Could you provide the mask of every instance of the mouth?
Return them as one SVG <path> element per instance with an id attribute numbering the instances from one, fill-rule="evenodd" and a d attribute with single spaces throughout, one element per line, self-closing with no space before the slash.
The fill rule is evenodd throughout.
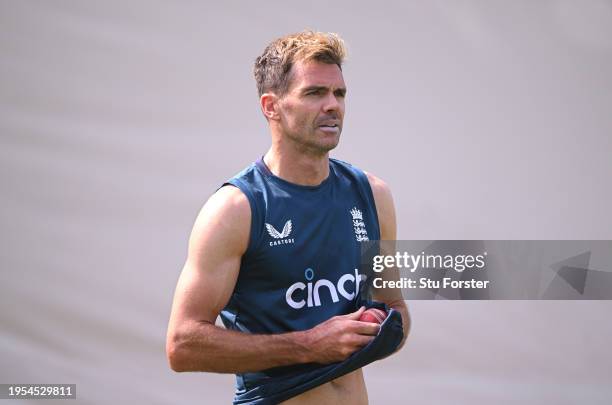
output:
<path id="1" fill-rule="evenodd" d="M 318 126 L 319 129 L 325 132 L 333 133 L 337 133 L 340 129 L 338 123 L 334 122 L 329 122 Z"/>

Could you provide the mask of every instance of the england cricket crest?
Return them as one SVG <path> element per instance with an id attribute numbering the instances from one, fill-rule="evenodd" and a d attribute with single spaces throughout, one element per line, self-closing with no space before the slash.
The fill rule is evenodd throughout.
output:
<path id="1" fill-rule="evenodd" d="M 357 207 L 353 207 L 350 211 L 352 218 L 353 227 L 355 235 L 357 242 L 369 241 L 369 240 L 363 219 L 363 215 L 361 209 L 360 211 Z"/>

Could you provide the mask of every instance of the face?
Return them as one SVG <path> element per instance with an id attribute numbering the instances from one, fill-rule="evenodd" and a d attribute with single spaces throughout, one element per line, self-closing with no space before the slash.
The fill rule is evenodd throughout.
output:
<path id="1" fill-rule="evenodd" d="M 296 63 L 292 68 L 290 75 L 289 89 L 285 95 L 280 98 L 277 105 L 279 116 L 279 123 L 283 135 L 295 142 L 307 150 L 317 153 L 326 153 L 337 146 L 342 128 L 345 109 L 345 102 L 346 88 L 340 68 L 336 65 L 310 61 Z"/>

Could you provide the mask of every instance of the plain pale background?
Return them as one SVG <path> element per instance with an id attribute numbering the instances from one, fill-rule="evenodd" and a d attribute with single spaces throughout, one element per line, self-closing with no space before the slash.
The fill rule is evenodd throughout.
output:
<path id="1" fill-rule="evenodd" d="M 195 216 L 210 194 L 222 183 L 265 152 L 270 143 L 266 125 L 259 111 L 252 71 L 253 59 L 277 36 L 307 28 L 340 33 L 350 50 L 344 73 L 348 88 L 347 113 L 340 146 L 332 155 L 379 175 L 391 185 L 396 201 L 400 239 L 612 239 L 612 109 L 612 1 L 400 1 L 375 6 L 373 2 L 316 2 L 4 1 L 0 2 L 0 182 L 2 191 L 0 263 L 0 383 L 77 383 L 78 403 L 223 404 L 232 401 L 233 375 L 172 373 L 164 356 L 165 333 L 175 284 L 186 255 L 187 241 Z M 409 301 L 414 323 L 410 340 L 402 352 L 365 368 L 371 404 L 609 404 L 612 399 L 610 302 L 479 301 L 475 302 Z"/>

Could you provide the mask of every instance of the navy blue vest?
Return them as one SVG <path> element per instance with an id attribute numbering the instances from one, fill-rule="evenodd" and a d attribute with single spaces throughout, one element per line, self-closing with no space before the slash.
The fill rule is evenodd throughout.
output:
<path id="1" fill-rule="evenodd" d="M 319 186 L 305 186 L 293 184 L 273 175 L 261 159 L 226 182 L 238 188 L 248 197 L 252 215 L 249 245 L 243 257 L 235 289 L 228 303 L 221 313 L 221 318 L 226 328 L 249 333 L 279 333 L 309 329 L 334 316 L 354 311 L 361 298 L 362 276 L 359 272 L 361 247 L 360 241 L 380 239 L 379 225 L 372 191 L 366 176 L 362 171 L 347 163 L 334 159 L 329 160 L 329 176 Z M 321 366 L 313 364 L 302 364 L 237 375 L 236 397 L 279 378 L 306 373 Z"/>

